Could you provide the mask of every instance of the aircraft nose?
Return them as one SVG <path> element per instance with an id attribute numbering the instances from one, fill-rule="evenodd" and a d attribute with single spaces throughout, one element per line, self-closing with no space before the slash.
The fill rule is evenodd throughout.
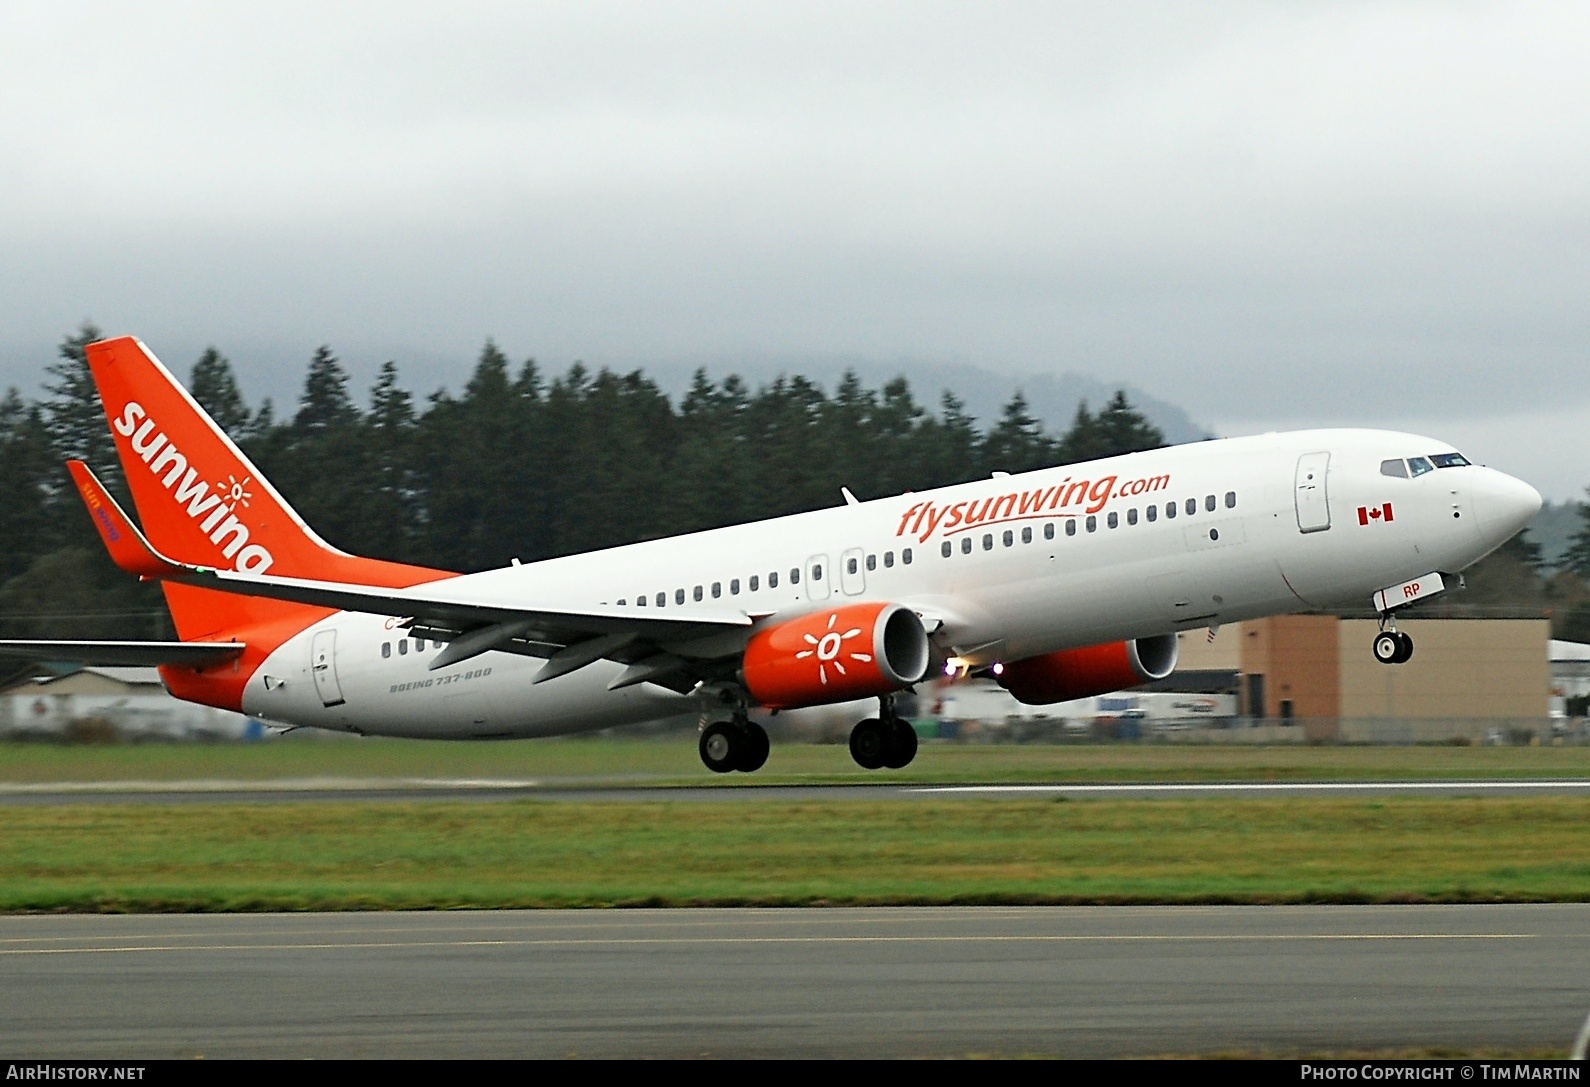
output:
<path id="1" fill-rule="evenodd" d="M 1528 524 L 1541 509 L 1543 499 L 1538 491 L 1527 483 L 1492 469 L 1481 469 L 1476 475 L 1471 492 L 1471 499 L 1480 530 L 1489 539 L 1502 542 L 1510 538 Z"/>

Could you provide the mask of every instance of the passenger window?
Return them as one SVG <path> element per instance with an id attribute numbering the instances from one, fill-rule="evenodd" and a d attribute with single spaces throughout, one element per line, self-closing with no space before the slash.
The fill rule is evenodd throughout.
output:
<path id="1" fill-rule="evenodd" d="M 643 595 L 637 596 L 637 606 L 645 607 L 647 603 L 647 598 Z"/>
<path id="2" fill-rule="evenodd" d="M 1405 463 L 1401 458 L 1384 460 L 1380 463 L 1380 473 L 1385 476 L 1396 478 L 1408 478 L 1408 470 Z"/>
<path id="3" fill-rule="evenodd" d="M 759 591 L 759 576 L 754 575 L 749 578 L 749 591 Z M 772 583 L 776 586 L 776 580 Z"/>
<path id="4" fill-rule="evenodd" d="M 666 592 L 658 592 L 656 595 L 656 606 L 663 607 L 666 605 Z"/>
<path id="5" fill-rule="evenodd" d="M 941 555 L 946 558 L 951 557 L 953 549 L 952 543 L 946 540 L 941 545 Z"/>
<path id="6" fill-rule="evenodd" d="M 683 588 L 675 589 L 675 601 L 676 605 L 682 605 L 685 601 L 685 591 Z"/>
<path id="7" fill-rule="evenodd" d="M 970 536 L 962 537 L 961 546 L 961 550 L 963 554 L 970 554 L 973 549 L 973 542 Z"/>
<path id="8" fill-rule="evenodd" d="M 792 585 L 800 583 L 800 572 L 798 568 L 792 568 L 790 572 L 790 582 Z"/>
<path id="9" fill-rule="evenodd" d="M 415 639 L 415 652 L 418 653 L 423 651 L 425 646 L 423 639 Z"/>
<path id="10" fill-rule="evenodd" d="M 1217 507 L 1217 497 L 1213 494 L 1208 494 L 1205 500 L 1205 508 L 1207 512 L 1214 512 Z"/>
<path id="11" fill-rule="evenodd" d="M 621 597 L 617 602 L 617 606 L 627 606 L 627 600 Z"/>
<path id="12" fill-rule="evenodd" d="M 1086 519 L 1086 530 L 1090 533 L 1097 531 L 1097 520 L 1096 516 L 1090 515 Z"/>
<path id="13" fill-rule="evenodd" d="M 711 594 L 714 599 L 722 598 L 722 586 L 720 582 L 713 582 L 711 588 Z"/>
<path id="14" fill-rule="evenodd" d="M 1066 521 L 1066 535 L 1073 536 L 1077 534 L 1077 528 L 1075 518 Z"/>
<path id="15" fill-rule="evenodd" d="M 1177 505 L 1174 501 L 1166 503 L 1165 514 L 1168 519 L 1174 519 L 1177 515 Z"/>
<path id="16" fill-rule="evenodd" d="M 1434 466 L 1426 459 L 1422 457 L 1411 457 L 1407 461 L 1412 477 L 1416 477 L 1434 470 Z"/>
<path id="17" fill-rule="evenodd" d="M 877 567 L 877 556 L 873 554 L 868 554 L 866 557 L 866 569 L 870 572 L 875 571 Z"/>
<path id="18" fill-rule="evenodd" d="M 1111 529 L 1117 528 L 1119 524 L 1119 518 L 1117 513 L 1112 511 L 1107 516 L 1107 526 Z"/>
<path id="19" fill-rule="evenodd" d="M 847 560 L 847 573 L 854 575 L 858 572 L 859 568 L 858 562 L 853 556 Z M 819 568 L 814 568 L 814 578 L 820 576 Z"/>
<path id="20" fill-rule="evenodd" d="M 739 579 L 735 578 L 729 582 L 729 590 L 731 595 L 738 595 L 740 591 L 740 583 Z"/>
<path id="21" fill-rule="evenodd" d="M 1136 525 L 1138 522 L 1138 512 L 1135 507 L 1127 510 L 1126 519 L 1128 525 Z"/>
<path id="22" fill-rule="evenodd" d="M 983 549 L 986 551 L 993 548 L 993 535 L 985 533 L 982 542 Z"/>
<path id="23" fill-rule="evenodd" d="M 692 598 L 694 602 L 701 602 L 704 596 L 703 587 L 700 585 L 696 585 L 693 589 L 692 594 Z"/>
<path id="24" fill-rule="evenodd" d="M 1225 505 L 1227 509 L 1235 508 L 1237 501 L 1237 496 L 1235 491 L 1228 491 L 1225 495 Z"/>
<path id="25" fill-rule="evenodd" d="M 1022 542 L 1025 544 L 1030 544 L 1033 540 L 1033 534 L 1031 526 L 1022 528 Z"/>
<path id="26" fill-rule="evenodd" d="M 1188 498 L 1185 502 L 1185 512 L 1189 515 L 1195 514 L 1197 510 L 1197 500 L 1194 498 Z"/>
<path id="27" fill-rule="evenodd" d="M 884 566 L 891 569 L 894 565 L 894 554 L 891 550 L 884 553 Z"/>
<path id="28" fill-rule="evenodd" d="M 1044 538 L 1047 540 L 1053 540 L 1055 537 L 1055 528 L 1054 523 L 1050 522 L 1044 525 Z"/>
<path id="29" fill-rule="evenodd" d="M 397 642 L 397 648 L 399 655 L 406 655 L 408 651 L 408 639 L 403 639 Z"/>
<path id="30" fill-rule="evenodd" d="M 1146 507 L 1145 511 L 1147 521 L 1154 522 L 1157 520 L 1158 512 L 1158 507 L 1154 505 Z"/>
<path id="31" fill-rule="evenodd" d="M 381 656 L 384 658 L 390 658 L 392 651 L 390 642 L 383 642 L 381 650 Z"/>
<path id="32" fill-rule="evenodd" d="M 908 547 L 903 549 L 902 554 L 902 563 L 905 565 L 910 565 L 913 560 L 913 552 L 911 548 Z"/>
<path id="33" fill-rule="evenodd" d="M 768 579 L 768 588 L 773 589 L 778 587 L 778 575 L 776 571 L 774 572 L 770 572 Z"/>
<path id="34" fill-rule="evenodd" d="M 1013 546 L 1014 540 L 1014 533 L 1010 530 L 1004 530 L 1002 537 L 1002 543 L 1006 548 Z"/>

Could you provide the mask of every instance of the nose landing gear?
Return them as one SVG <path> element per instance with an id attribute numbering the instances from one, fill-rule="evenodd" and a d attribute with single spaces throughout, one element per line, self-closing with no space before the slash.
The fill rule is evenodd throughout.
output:
<path id="1" fill-rule="evenodd" d="M 1411 637 L 1405 633 L 1397 631 L 1394 626 L 1382 630 L 1375 636 L 1373 643 L 1373 654 L 1378 663 L 1389 665 L 1406 663 L 1413 656 L 1414 646 Z"/>
<path id="2" fill-rule="evenodd" d="M 884 695 L 881 701 L 881 717 L 864 719 L 855 726 L 850 734 L 849 747 L 853 760 L 864 769 L 874 770 L 885 767 L 896 769 L 903 768 L 913 760 L 918 750 L 918 738 L 914 727 L 895 713 L 892 698 Z"/>

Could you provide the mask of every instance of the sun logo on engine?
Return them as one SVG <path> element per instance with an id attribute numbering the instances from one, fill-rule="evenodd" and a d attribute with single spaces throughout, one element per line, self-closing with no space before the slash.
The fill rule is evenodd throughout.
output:
<path id="1" fill-rule="evenodd" d="M 796 652 L 796 659 L 817 658 L 820 682 L 825 685 L 829 682 L 827 670 L 830 665 L 841 676 L 848 674 L 840 658 L 842 654 L 853 662 L 870 663 L 873 658 L 868 654 L 845 650 L 843 643 L 860 635 L 860 628 L 853 628 L 842 633 L 835 629 L 838 617 L 837 612 L 830 615 L 825 632 L 819 637 L 807 632 L 802 636 L 813 648 Z"/>

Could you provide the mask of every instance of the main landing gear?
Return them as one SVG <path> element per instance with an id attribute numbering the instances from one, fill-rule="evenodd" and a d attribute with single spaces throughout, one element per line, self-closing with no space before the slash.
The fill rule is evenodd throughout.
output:
<path id="1" fill-rule="evenodd" d="M 734 719 L 711 724 L 702 732 L 699 743 L 700 756 L 708 769 L 720 774 L 733 771 L 752 772 L 762 767 L 768 758 L 770 747 L 769 739 L 765 730 L 742 714 L 737 714 Z"/>
<path id="2" fill-rule="evenodd" d="M 1395 620 L 1389 616 L 1382 619 L 1383 624 L 1389 622 L 1375 637 L 1373 643 L 1373 654 L 1378 663 L 1389 665 L 1402 664 L 1411 659 L 1414 651 L 1414 645 L 1410 636 L 1395 629 Z"/>
<path id="3" fill-rule="evenodd" d="M 881 717 L 864 719 L 853 728 L 849 741 L 850 752 L 855 762 L 863 768 L 871 770 L 886 767 L 893 769 L 903 768 L 914 759 L 918 748 L 918 736 L 913 726 L 895 713 L 892 698 L 886 696 L 881 699 Z"/>

